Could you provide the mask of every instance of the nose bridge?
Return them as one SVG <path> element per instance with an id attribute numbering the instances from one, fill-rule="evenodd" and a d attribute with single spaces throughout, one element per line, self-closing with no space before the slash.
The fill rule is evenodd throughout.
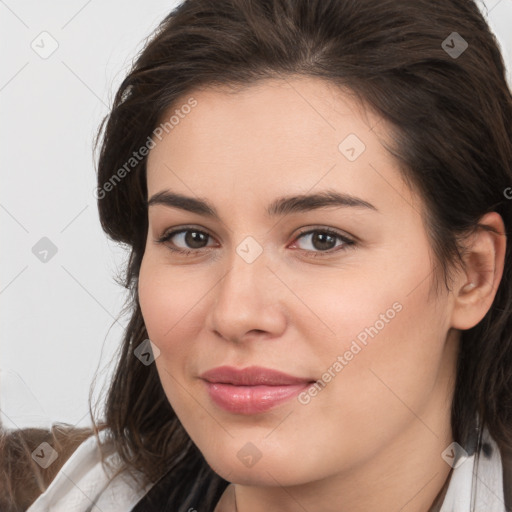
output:
<path id="1" fill-rule="evenodd" d="M 229 267 L 219 283 L 212 306 L 211 314 L 212 328 L 228 339 L 242 339 L 245 333 L 252 330 L 274 332 L 283 327 L 284 318 L 279 310 L 279 301 L 276 300 L 275 287 L 272 281 L 275 277 L 267 266 L 268 261 L 267 254 L 262 245 L 254 237 L 248 236 L 234 247 L 229 259 Z"/>
<path id="2" fill-rule="evenodd" d="M 220 283 L 221 291 L 221 295 L 229 300 L 240 300 L 247 296 L 254 297 L 267 287 L 258 285 L 264 284 L 272 274 L 267 267 L 267 254 L 264 250 L 263 245 L 251 236 L 246 236 L 243 240 L 233 247 L 232 253 L 229 258 L 229 268 L 227 273 Z"/>

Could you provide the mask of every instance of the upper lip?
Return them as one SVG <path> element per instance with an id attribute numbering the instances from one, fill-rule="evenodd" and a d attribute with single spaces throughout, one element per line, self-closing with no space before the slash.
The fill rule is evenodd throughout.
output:
<path id="1" fill-rule="evenodd" d="M 267 368 L 255 366 L 239 369 L 227 366 L 221 366 L 207 371 L 200 375 L 201 378 L 212 383 L 220 383 L 247 386 L 264 385 L 273 386 L 298 384 L 312 382 L 310 379 L 292 376 L 279 371 Z"/>

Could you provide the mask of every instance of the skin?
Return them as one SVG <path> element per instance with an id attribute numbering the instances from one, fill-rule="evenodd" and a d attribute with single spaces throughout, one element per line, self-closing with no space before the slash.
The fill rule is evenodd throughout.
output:
<path id="1" fill-rule="evenodd" d="M 360 512 L 371 510 L 413 512 L 427 512 L 452 470 L 440 455 L 452 441 L 450 414 L 459 331 L 478 324 L 492 304 L 503 270 L 505 237 L 479 231 L 473 238 L 465 269 L 458 272 L 451 293 L 442 286 L 438 295 L 432 294 L 434 260 L 422 219 L 423 201 L 403 183 L 396 163 L 382 145 L 391 131 L 382 118 L 360 108 L 349 94 L 318 78 L 290 77 L 285 80 L 266 80 L 234 94 L 217 86 L 194 92 L 198 105 L 150 150 L 147 165 L 148 198 L 165 189 L 210 202 L 221 219 L 158 204 L 148 207 L 149 230 L 139 278 L 139 299 L 149 337 L 161 352 L 155 362 L 166 395 L 184 427 L 214 470 L 233 484 L 226 492 L 223 510 L 233 510 L 234 494 L 239 512 L 285 511 Z M 403 308 L 377 333 L 307 405 L 294 398 L 265 413 L 244 416 L 222 410 L 210 400 L 200 373 L 223 364 L 241 368 L 256 365 L 318 380 L 366 327 L 373 326 L 396 302 Z M 348 193 L 372 204 L 377 210 L 331 206 L 274 217 L 266 216 L 266 206 L 281 196 L 317 193 L 326 190 Z M 328 227 L 357 242 L 348 248 L 336 237 L 324 246 L 308 234 L 299 236 L 301 228 L 317 233 Z M 350 162 L 337 147 L 352 132 L 367 146 L 357 159 Z M 201 244 L 177 234 L 165 244 L 154 241 L 168 231 L 185 226 L 208 233 Z M 235 249 L 248 236 L 253 237 L 264 251 L 250 264 Z M 236 453 L 250 441 L 262 456 L 251 468 L 241 463 Z M 504 234 L 502 218 L 493 211 L 481 220 Z M 171 252 L 171 247 L 194 250 L 189 256 Z"/>

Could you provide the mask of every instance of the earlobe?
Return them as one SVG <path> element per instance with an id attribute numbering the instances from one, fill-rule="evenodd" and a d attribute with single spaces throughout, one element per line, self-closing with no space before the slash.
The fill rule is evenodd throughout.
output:
<path id="1" fill-rule="evenodd" d="M 492 305 L 503 274 L 506 245 L 506 237 L 503 220 L 497 212 L 490 212 L 482 217 L 479 223 L 479 228 L 466 242 L 467 251 L 464 257 L 464 271 L 460 276 L 458 283 L 453 289 L 454 300 L 451 326 L 456 329 L 465 330 L 472 328 L 482 320 Z M 482 226 L 488 226 L 495 231 L 490 231 Z"/>

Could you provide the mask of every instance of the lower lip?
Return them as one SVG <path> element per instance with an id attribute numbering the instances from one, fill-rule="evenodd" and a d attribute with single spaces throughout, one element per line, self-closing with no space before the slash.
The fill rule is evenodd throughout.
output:
<path id="1" fill-rule="evenodd" d="M 216 383 L 205 381 L 208 392 L 213 402 L 222 408 L 232 413 L 245 414 L 255 414 L 264 412 L 290 399 L 309 387 L 312 383 L 307 383 L 291 385 L 267 386 L 268 385 L 246 386 L 237 386 L 228 384 Z"/>

